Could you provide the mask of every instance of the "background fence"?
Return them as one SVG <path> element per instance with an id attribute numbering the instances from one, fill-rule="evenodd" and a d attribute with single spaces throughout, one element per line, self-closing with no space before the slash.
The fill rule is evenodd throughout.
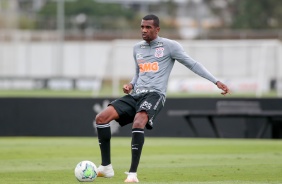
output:
<path id="1" fill-rule="evenodd" d="M 87 86 L 91 89 L 96 88 L 99 90 L 100 84 L 103 80 L 111 80 L 113 83 L 113 96 L 119 95 L 119 84 L 120 80 L 130 80 L 134 74 L 134 68 L 135 66 L 132 53 L 132 46 L 140 40 L 88 41 L 72 41 L 60 42 L 44 41 L 38 42 L 27 39 L 22 39 L 20 37 L 12 40 L 0 43 L 0 89 L 13 87 L 9 78 L 14 80 L 19 79 L 39 79 L 60 78 L 82 79 L 87 78 L 89 84 L 83 86 Z M 218 78 L 229 84 L 233 91 L 256 91 L 258 97 L 263 92 L 275 89 L 281 94 L 280 83 L 282 76 L 282 45 L 280 41 L 276 40 L 204 40 L 200 41 L 180 40 L 179 41 L 190 56 L 201 63 Z M 169 90 L 179 89 L 192 91 L 197 89 L 196 84 L 203 84 L 199 91 L 214 90 L 207 81 L 201 79 L 182 65 L 176 62 L 174 69 L 172 71 L 169 83 Z M 66 82 L 61 80 L 57 82 L 57 87 L 67 88 Z M 188 86 L 194 83 L 194 86 Z M 19 86 L 24 87 L 24 84 Z"/>
<path id="2" fill-rule="evenodd" d="M 82 98 L 84 99 L 66 98 L 0 98 L 0 121 L 1 123 L 0 136 L 92 136 L 96 135 L 96 129 L 93 122 L 95 116 L 114 98 Z M 215 110 L 217 102 L 223 98 L 168 98 L 163 109 L 157 117 L 154 123 L 154 129 L 151 131 L 146 130 L 146 136 L 153 137 L 195 137 L 195 135 L 185 118 L 180 116 L 170 116 L 168 112 L 173 109 L 182 110 Z M 271 125 L 267 124 L 267 118 L 252 118 L 243 116 L 234 118 L 230 117 L 214 118 L 215 125 L 221 133 L 223 138 L 256 138 L 262 127 L 266 126 L 265 133 L 259 138 L 282 138 L 282 133 L 281 118 L 274 120 L 278 122 Z M 192 118 L 192 122 L 200 137 L 216 137 L 215 133 L 209 123 L 207 118 Z M 282 106 L 282 99 L 269 99 L 263 98 L 261 99 L 252 98 L 243 100 L 248 101 L 257 101 L 263 110 L 281 110 Z M 131 124 L 122 128 L 115 123 L 111 127 L 113 136 L 131 136 Z M 229 99 L 226 100 L 235 100 L 240 101 L 243 99 Z"/>

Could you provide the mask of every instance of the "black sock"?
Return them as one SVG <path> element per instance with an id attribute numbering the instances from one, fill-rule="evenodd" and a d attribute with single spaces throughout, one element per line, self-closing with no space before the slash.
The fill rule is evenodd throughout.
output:
<path id="1" fill-rule="evenodd" d="M 144 142 L 144 129 L 137 128 L 133 128 L 135 129 L 132 129 L 132 134 L 131 151 L 132 157 L 131 162 L 131 166 L 129 172 L 137 172 L 137 170 L 139 163 L 143 146 Z"/>
<path id="2" fill-rule="evenodd" d="M 110 164 L 111 164 L 110 149 L 110 145 L 111 133 L 110 124 L 108 123 L 109 124 L 96 125 L 97 129 L 99 143 L 101 154 L 102 161 L 101 165 L 106 166 Z"/>

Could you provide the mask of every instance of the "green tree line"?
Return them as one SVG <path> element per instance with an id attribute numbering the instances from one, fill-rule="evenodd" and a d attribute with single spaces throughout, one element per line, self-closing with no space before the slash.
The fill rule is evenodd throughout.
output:
<path id="1" fill-rule="evenodd" d="M 224 27 L 232 29 L 282 29 L 282 0 L 223 0 L 223 3 L 226 3 L 226 7 L 222 8 L 217 6 L 214 0 L 206 0 L 206 1 L 217 16 L 221 17 L 224 23 Z"/>
<path id="2" fill-rule="evenodd" d="M 282 0 L 221 0 L 217 1 L 213 0 L 204 0 L 216 16 L 221 19 L 223 23 L 221 28 L 234 29 L 282 29 Z M 116 3 L 103 3 L 92 0 L 65 0 L 65 26 L 67 29 L 75 27 L 82 29 L 89 27 L 96 29 L 135 29 L 139 26 L 142 15 L 131 6 L 127 6 Z M 57 27 L 56 21 L 57 11 L 57 1 L 53 0 L 47 0 L 43 7 L 36 12 L 32 12 L 27 8 L 32 6 L 32 1 L 26 0 L 19 1 L 20 6 L 18 27 L 21 29 L 56 29 Z M 161 20 L 162 29 L 176 29 L 173 19 L 177 16 L 177 5 L 174 0 L 167 1 L 162 1 L 158 4 L 149 4 L 148 11 L 151 12 L 159 12 L 161 17 L 166 17 Z M 0 0 L 0 7 L 4 10 L 8 5 L 9 0 Z M 4 11 L 0 15 L 0 28 L 4 23 L 6 18 L 1 17 Z M 219 6 L 217 2 L 221 2 L 225 6 Z M 164 13 L 161 11 L 163 10 L 167 11 Z"/>

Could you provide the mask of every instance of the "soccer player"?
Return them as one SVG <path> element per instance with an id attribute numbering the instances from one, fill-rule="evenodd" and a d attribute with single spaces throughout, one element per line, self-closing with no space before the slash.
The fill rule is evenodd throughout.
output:
<path id="1" fill-rule="evenodd" d="M 131 158 L 131 165 L 128 173 L 126 171 L 127 177 L 124 182 L 139 182 L 137 175 L 137 171 L 144 141 L 144 129 L 153 129 L 154 120 L 164 105 L 166 96 L 166 90 L 169 76 L 174 64 L 176 60 L 200 76 L 205 78 L 215 84 L 218 88 L 222 90 L 222 95 L 229 93 L 228 87 L 224 84 L 216 79 L 204 66 L 197 62 L 187 55 L 180 44 L 176 41 L 165 38 L 159 37 L 158 34 L 160 30 L 159 19 L 156 15 L 146 15 L 141 22 L 141 32 L 143 40 L 135 45 L 133 49 L 133 55 L 136 66 L 136 72 L 131 82 L 123 86 L 123 90 L 127 95 L 113 101 L 101 112 L 95 117 L 102 160 L 101 164 L 98 168 L 98 177 L 105 177 L 109 178 L 114 176 L 114 171 L 111 164 L 110 145 L 111 134 L 109 121 L 115 120 L 122 126 L 132 123 Z"/>

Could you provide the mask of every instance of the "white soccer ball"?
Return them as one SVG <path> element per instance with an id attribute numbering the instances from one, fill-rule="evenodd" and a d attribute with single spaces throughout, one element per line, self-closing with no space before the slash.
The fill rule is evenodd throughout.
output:
<path id="1" fill-rule="evenodd" d="M 92 162 L 87 160 L 86 160 L 79 162 L 76 166 L 74 172 L 76 177 L 78 181 L 83 182 L 89 182 L 94 181 L 97 176 L 97 169 L 96 165 Z"/>

